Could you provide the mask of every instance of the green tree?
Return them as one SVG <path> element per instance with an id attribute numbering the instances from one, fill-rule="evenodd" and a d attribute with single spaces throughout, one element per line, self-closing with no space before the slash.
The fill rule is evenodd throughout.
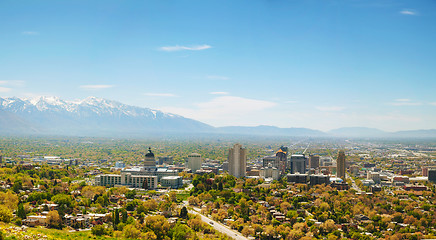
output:
<path id="1" fill-rule="evenodd" d="M 126 223 L 128 218 L 128 214 L 126 210 L 124 209 L 123 208 L 121 212 L 122 218 L 122 222 L 125 223 Z"/>
<path id="2" fill-rule="evenodd" d="M 3 205 L 0 205 L 0 221 L 7 223 L 9 223 L 13 217 L 12 212 L 10 209 Z"/>
<path id="3" fill-rule="evenodd" d="M 13 185 L 12 188 L 12 190 L 16 193 L 18 193 L 21 189 L 22 191 L 22 183 L 21 178 L 20 180 L 16 180 Z"/>
<path id="4" fill-rule="evenodd" d="M 120 222 L 119 213 L 119 209 L 115 209 L 113 213 L 113 227 L 116 231 L 117 230 L 117 226 Z"/>
<path id="5" fill-rule="evenodd" d="M 98 236 L 102 236 L 106 234 L 106 228 L 102 225 L 97 225 L 91 228 L 91 233 L 94 235 Z"/>
<path id="6" fill-rule="evenodd" d="M 126 198 L 130 199 L 134 199 L 136 194 L 136 191 L 134 190 L 130 190 L 125 194 Z"/>
<path id="7" fill-rule="evenodd" d="M 70 195 L 62 194 L 57 194 L 52 197 L 51 200 L 57 204 L 58 204 L 58 210 L 60 215 L 62 216 L 66 213 L 68 213 L 72 212 L 73 200 L 71 196 Z"/>
<path id="8" fill-rule="evenodd" d="M 191 229 L 185 225 L 183 224 L 178 224 L 171 230 L 173 231 L 172 238 L 174 240 L 181 240 L 190 239 L 193 233 Z"/>
<path id="9" fill-rule="evenodd" d="M 26 213 L 24 208 L 23 203 L 20 203 L 18 206 L 17 213 L 16 213 L 19 218 L 24 219 L 26 218 Z"/>
<path id="10" fill-rule="evenodd" d="M 180 217 L 186 219 L 188 218 L 188 211 L 186 207 L 184 206 L 183 206 L 180 212 Z"/>
<path id="11" fill-rule="evenodd" d="M 131 224 L 127 225 L 123 228 L 123 236 L 124 238 L 133 239 L 137 239 L 141 237 L 141 231 L 137 229 L 134 225 L 129 225 Z"/>
<path id="12" fill-rule="evenodd" d="M 47 220 L 46 218 L 47 224 L 48 226 L 54 228 L 60 228 L 61 226 L 61 217 L 59 215 L 58 211 L 54 210 L 56 211 L 50 211 L 47 215 Z"/>
<path id="13" fill-rule="evenodd" d="M 136 207 L 137 203 L 135 199 L 134 201 L 128 202 L 126 205 L 126 210 L 129 211 L 134 211 Z"/>
<path id="14" fill-rule="evenodd" d="M 165 217 L 161 215 L 156 215 L 158 216 L 148 216 L 145 220 L 145 224 L 147 228 L 151 230 L 156 234 L 158 240 L 159 239 L 164 239 L 170 229 L 170 226 L 168 222 Z"/>

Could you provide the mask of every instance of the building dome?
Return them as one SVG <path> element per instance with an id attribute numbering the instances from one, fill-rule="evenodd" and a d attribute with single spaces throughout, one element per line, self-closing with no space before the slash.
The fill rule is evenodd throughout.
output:
<path id="1" fill-rule="evenodd" d="M 155 168 L 156 166 L 155 156 L 152 152 L 150 147 L 148 151 L 148 152 L 145 156 L 144 162 L 144 166 L 147 167 Z"/>
<path id="2" fill-rule="evenodd" d="M 152 153 L 151 148 L 150 146 L 148 152 L 145 156 L 147 158 L 154 158 L 154 153 Z"/>

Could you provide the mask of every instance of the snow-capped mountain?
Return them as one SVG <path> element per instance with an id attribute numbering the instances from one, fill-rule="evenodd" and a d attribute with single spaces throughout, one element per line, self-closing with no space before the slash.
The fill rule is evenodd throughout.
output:
<path id="1" fill-rule="evenodd" d="M 385 132 L 376 129 L 358 128 L 346 128 L 333 130 L 328 133 L 304 128 L 279 128 L 271 126 L 243 127 L 227 127 L 215 128 L 209 125 L 177 115 L 166 113 L 156 110 L 126 105 L 116 101 L 92 97 L 76 101 L 66 101 L 56 97 L 42 97 L 25 99 L 14 97 L 10 98 L 0 98 L 0 135 L 68 135 L 91 136 L 132 136 L 136 137 L 141 136 L 150 137 L 157 133 L 192 133 L 233 134 L 268 136 L 288 136 L 321 137 L 332 136 L 349 137 L 422 138 L 436 138 L 436 129 L 425 130 L 394 132 Z"/>
<path id="2" fill-rule="evenodd" d="M 145 132 L 187 132 L 191 131 L 200 132 L 212 129 L 209 125 L 177 115 L 165 113 L 157 110 L 126 105 L 119 102 L 93 97 L 89 97 L 79 101 L 66 101 L 56 97 L 42 97 L 27 99 L 13 97 L 11 98 L 0 98 L 0 122 L 2 125 L 0 132 L 14 132 L 13 129 L 20 129 L 20 133 L 74 134 L 88 134 L 111 133 L 129 134 Z M 8 125 L 15 125 L 9 128 Z"/>

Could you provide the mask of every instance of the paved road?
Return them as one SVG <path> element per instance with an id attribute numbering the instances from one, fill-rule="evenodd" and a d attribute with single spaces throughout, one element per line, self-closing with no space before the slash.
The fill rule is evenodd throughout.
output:
<path id="1" fill-rule="evenodd" d="M 216 230 L 236 240 L 248 240 L 248 239 L 238 232 L 233 230 L 226 226 L 216 221 L 215 221 L 208 217 L 200 213 L 201 212 L 200 209 L 193 207 L 192 210 L 188 210 L 189 213 L 194 214 L 198 214 L 201 216 L 201 220 L 206 223 L 210 225 Z"/>
<path id="2" fill-rule="evenodd" d="M 352 183 L 352 189 L 356 190 L 358 193 L 362 192 L 362 191 L 357 185 L 354 180 L 355 179 L 352 179 L 346 172 L 346 177 L 351 179 Z"/>

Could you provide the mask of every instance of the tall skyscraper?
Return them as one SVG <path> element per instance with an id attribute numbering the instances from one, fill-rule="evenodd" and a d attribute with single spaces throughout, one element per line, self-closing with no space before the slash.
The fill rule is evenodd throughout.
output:
<path id="1" fill-rule="evenodd" d="M 275 167 L 279 169 L 279 172 L 281 175 L 285 174 L 287 167 L 288 164 L 286 163 L 288 162 L 287 158 L 287 154 L 288 148 L 286 147 L 281 146 L 279 150 L 276 153 L 276 160 L 278 164 L 279 165 Z"/>
<path id="2" fill-rule="evenodd" d="M 319 156 L 315 155 L 309 155 L 309 168 L 311 168 L 315 169 L 319 168 L 320 158 Z"/>
<path id="3" fill-rule="evenodd" d="M 188 160 L 187 167 L 191 169 L 192 171 L 192 173 L 194 173 L 201 168 L 202 163 L 202 159 L 200 154 L 196 153 L 192 153 L 188 155 Z"/>
<path id="4" fill-rule="evenodd" d="M 243 145 L 237 144 L 236 143 L 233 147 L 229 149 L 228 159 L 229 165 L 229 174 L 234 176 L 238 178 L 241 177 L 245 177 L 246 175 L 246 149 L 241 146 Z"/>
<path id="5" fill-rule="evenodd" d="M 337 177 L 340 178 L 345 181 L 345 154 L 343 150 L 339 151 L 337 161 Z"/>
<path id="6" fill-rule="evenodd" d="M 290 173 L 299 173 L 303 174 L 306 173 L 306 162 L 307 160 L 304 154 L 292 154 L 290 160 Z"/>
<path id="7" fill-rule="evenodd" d="M 436 169 L 429 169 L 428 172 L 428 181 L 435 183 L 436 181 Z"/>

